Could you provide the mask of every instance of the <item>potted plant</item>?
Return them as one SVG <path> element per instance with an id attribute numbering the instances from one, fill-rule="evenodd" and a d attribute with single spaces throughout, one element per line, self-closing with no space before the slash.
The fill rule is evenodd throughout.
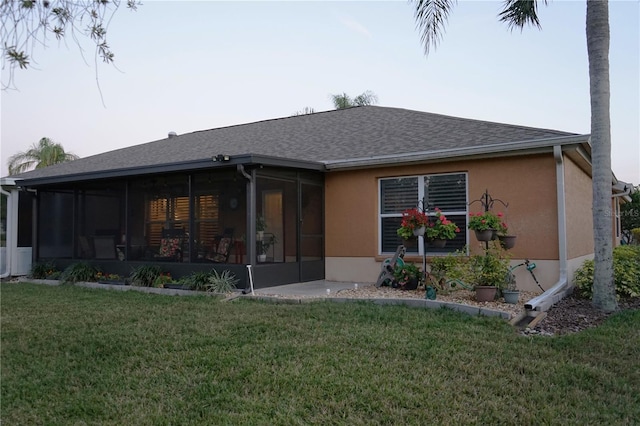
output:
<path id="1" fill-rule="evenodd" d="M 404 210 L 402 218 L 401 227 L 397 229 L 397 234 L 404 239 L 408 239 L 414 236 L 419 236 L 424 235 L 425 229 L 429 222 L 429 218 L 428 215 L 417 208 Z"/>
<path id="2" fill-rule="evenodd" d="M 508 234 L 508 226 L 506 222 L 501 221 L 498 226 L 499 226 L 497 232 L 499 241 L 504 249 L 512 249 L 515 245 L 516 236 Z"/>
<path id="3" fill-rule="evenodd" d="M 474 231 L 478 241 L 489 241 L 494 239 L 494 234 L 500 227 L 502 213 L 496 214 L 490 211 L 487 211 L 483 213 L 469 213 L 469 219 L 468 228 Z"/>
<path id="4" fill-rule="evenodd" d="M 266 220 L 263 215 L 258 215 L 256 218 L 256 237 L 257 241 L 262 241 L 264 237 L 264 233 L 266 229 Z"/>
<path id="5" fill-rule="evenodd" d="M 469 260 L 469 264 L 472 282 L 476 293 L 476 300 L 482 302 L 491 301 L 495 299 L 498 289 L 503 289 L 506 285 L 506 278 L 510 272 L 509 267 L 509 258 L 497 241 L 494 245 L 486 249 L 483 254 L 472 255 Z"/>
<path id="6" fill-rule="evenodd" d="M 435 216 L 431 217 L 425 229 L 425 237 L 431 242 L 434 247 L 444 247 L 447 241 L 455 238 L 460 229 L 456 224 L 447 219 L 440 209 L 436 208 L 435 211 Z"/>
<path id="7" fill-rule="evenodd" d="M 266 260 L 267 254 L 272 245 L 276 244 L 277 242 L 275 235 L 271 235 L 265 239 L 258 241 L 257 247 L 258 249 L 258 262 L 265 262 Z"/>
<path id="8" fill-rule="evenodd" d="M 510 269 L 507 274 L 506 283 L 506 288 L 502 289 L 502 293 L 505 303 L 513 304 L 517 304 L 519 297 L 520 292 L 517 288 L 516 282 L 516 278 Z"/>
<path id="9" fill-rule="evenodd" d="M 419 283 L 422 279 L 422 272 L 419 267 L 412 263 L 405 263 L 397 266 L 394 272 L 394 286 L 403 290 L 413 290 L 417 289 Z"/>

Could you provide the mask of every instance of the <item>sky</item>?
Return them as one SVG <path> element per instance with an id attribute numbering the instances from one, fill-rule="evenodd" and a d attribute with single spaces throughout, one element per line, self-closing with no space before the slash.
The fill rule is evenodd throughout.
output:
<path id="1" fill-rule="evenodd" d="M 330 95 L 344 92 L 353 97 L 368 90 L 377 94 L 379 106 L 396 107 L 454 116 L 581 133 L 590 133 L 589 81 L 585 31 L 586 2 L 556 0 L 540 4 L 541 29 L 511 30 L 497 19 L 502 1 L 461 1 L 454 7 L 439 46 L 425 56 L 413 15 L 413 5 L 404 0 L 335 2 L 273 1 L 145 1 L 135 13 L 123 8 L 117 11 L 110 23 L 107 40 L 115 54 L 115 65 L 96 63 L 91 44 L 83 44 L 84 54 L 72 39 L 60 43 L 54 39 L 33 51 L 34 69 L 16 70 L 13 89 L 0 92 L 1 130 L 0 175 L 7 176 L 7 159 L 47 136 L 81 157 L 166 138 L 169 131 L 184 133 L 293 115 L 308 106 L 318 111 L 333 110 Z M 618 180 L 640 184 L 640 2 L 615 0 L 610 2 L 611 47 L 610 56 L 612 145 L 612 168 Z M 9 74 L 3 69 L 3 83 Z"/>

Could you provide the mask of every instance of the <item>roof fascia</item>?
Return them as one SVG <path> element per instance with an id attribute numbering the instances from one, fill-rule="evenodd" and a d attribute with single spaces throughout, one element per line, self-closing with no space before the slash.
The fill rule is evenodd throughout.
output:
<path id="1" fill-rule="evenodd" d="M 250 154 L 229 156 L 229 161 L 216 161 L 215 156 L 202 160 L 128 168 L 73 174 L 46 177 L 21 180 L 20 185 L 28 187 L 95 180 L 125 178 L 146 175 L 205 170 L 210 169 L 235 167 L 238 163 L 245 166 L 262 165 L 321 171 L 325 171 L 324 163 L 292 160 L 274 157 Z"/>
<path id="2" fill-rule="evenodd" d="M 458 160 L 468 158 L 477 158 L 520 155 L 525 152 L 531 154 L 548 152 L 555 145 L 574 145 L 588 142 L 589 135 L 572 135 L 560 137 L 532 140 L 486 145 L 475 147 L 458 148 L 432 151 L 425 151 L 402 154 L 366 157 L 324 162 L 328 171 L 335 170 L 357 168 L 365 168 L 429 162 L 436 162 L 446 160 Z"/>

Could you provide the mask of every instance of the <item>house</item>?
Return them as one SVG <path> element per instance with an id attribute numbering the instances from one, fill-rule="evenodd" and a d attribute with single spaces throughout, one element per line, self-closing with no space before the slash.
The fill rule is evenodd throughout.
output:
<path id="1" fill-rule="evenodd" d="M 9 249 L 13 254 L 12 266 L 54 259 L 61 267 L 85 259 L 115 273 L 128 273 L 134 265 L 159 262 L 176 277 L 195 270 L 230 269 L 246 284 L 250 264 L 255 287 L 321 279 L 366 282 L 375 282 L 382 264 L 402 242 L 396 233 L 403 210 L 420 205 L 441 209 L 463 231 L 443 249 L 427 249 L 427 257 L 462 249 L 479 250 L 477 240 L 465 229 L 468 213 L 481 211 L 480 199 L 488 193 L 496 201 L 493 208 L 503 213 L 518 241 L 512 252 L 514 262 L 528 258 L 537 264 L 536 274 L 543 289 L 565 285 L 584 260 L 593 256 L 591 166 L 589 135 L 468 119 L 396 108 L 365 106 L 249 123 L 178 135 L 172 132 L 165 139 L 121 149 L 2 179 L 3 192 L 12 194 Z M 425 247 L 419 238 L 408 244 L 407 259 L 421 260 Z M 538 288 L 526 271 L 519 271 L 518 287 L 532 291 Z M 612 194 L 624 192 L 612 173 Z M 619 218 L 614 217 L 615 243 L 619 241 Z M 263 235 L 257 235 L 256 222 L 267 225 Z M 615 212 L 621 197 L 612 196 Z"/>

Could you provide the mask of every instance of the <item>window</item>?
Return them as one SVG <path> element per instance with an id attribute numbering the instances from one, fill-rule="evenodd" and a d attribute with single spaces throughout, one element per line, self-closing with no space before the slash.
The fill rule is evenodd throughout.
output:
<path id="1" fill-rule="evenodd" d="M 380 236 L 379 249 L 380 253 L 394 253 L 398 245 L 404 243 L 408 253 L 423 255 L 424 251 L 424 239 L 419 237 L 403 242 L 396 232 L 400 226 L 403 211 L 410 208 L 421 207 L 426 207 L 431 215 L 436 207 L 440 209 L 446 215 L 448 219 L 457 224 L 461 231 L 454 240 L 450 240 L 444 248 L 440 249 L 426 246 L 427 253 L 432 254 L 452 252 L 461 249 L 466 245 L 467 237 L 467 173 L 453 173 L 408 177 L 379 179 L 379 222 Z"/>

